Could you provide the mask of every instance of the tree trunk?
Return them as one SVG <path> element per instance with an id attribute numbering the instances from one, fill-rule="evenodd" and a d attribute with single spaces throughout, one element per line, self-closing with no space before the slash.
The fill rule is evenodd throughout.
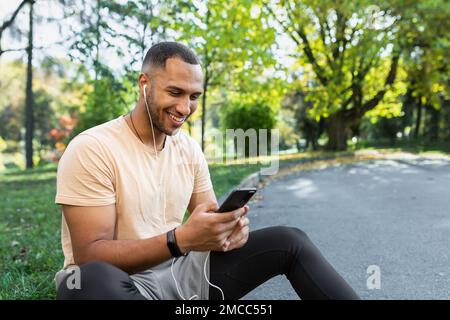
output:
<path id="1" fill-rule="evenodd" d="M 206 112 L 206 108 L 207 94 L 208 84 L 209 78 L 207 66 L 205 66 L 205 78 L 203 84 L 202 106 L 201 123 L 201 143 L 202 151 L 206 150 L 205 149 L 205 132 Z"/>
<path id="2" fill-rule="evenodd" d="M 414 89 L 412 89 L 413 84 L 415 83 L 414 80 L 411 80 L 404 98 L 403 100 L 402 107 L 404 114 L 401 118 L 401 126 L 403 133 L 405 129 L 405 127 L 409 126 L 412 122 L 415 104 L 414 103 L 414 99 L 413 95 Z"/>
<path id="3" fill-rule="evenodd" d="M 33 146 L 34 126 L 33 103 L 33 98 L 32 81 L 33 77 L 32 70 L 33 37 L 33 7 L 34 1 L 30 1 L 29 20 L 29 32 L 27 54 L 27 69 L 26 92 L 25 124 L 26 132 L 25 142 L 26 164 L 26 168 L 28 169 L 33 167 Z"/>
<path id="4" fill-rule="evenodd" d="M 95 46 L 95 52 L 96 50 L 95 57 L 94 65 L 95 77 L 94 90 L 96 90 L 97 85 L 97 81 L 99 78 L 99 54 L 100 40 L 101 42 L 100 35 L 100 27 L 101 21 L 100 8 L 101 10 L 100 4 L 101 6 L 100 0 L 97 0 L 96 12 L 97 18 L 95 28 L 96 41 Z"/>
<path id="5" fill-rule="evenodd" d="M 202 109 L 201 122 L 201 146 L 203 153 L 205 149 L 205 135 L 206 109 L 207 91 L 209 83 L 209 64 L 208 49 L 206 44 L 205 43 L 203 55 L 204 53 L 204 65 L 205 75 L 203 85 Z M 210 15 L 210 11 L 208 5 L 205 17 L 205 24 L 209 29 Z"/>
<path id="6" fill-rule="evenodd" d="M 429 122 L 426 126 L 428 133 L 428 138 L 430 142 L 434 142 L 438 141 L 439 135 L 440 110 L 439 110 L 435 108 L 430 104 L 426 104 L 426 108 L 428 111 L 429 117 L 427 117 Z"/>
<path id="7" fill-rule="evenodd" d="M 318 141 L 324 131 L 325 122 L 323 117 L 321 117 L 317 125 L 312 142 L 312 149 L 313 151 L 317 151 L 319 149 L 319 145 Z"/>
<path id="8" fill-rule="evenodd" d="M 326 147 L 328 150 L 339 151 L 347 149 L 347 125 L 343 116 L 342 112 L 338 112 L 328 118 L 326 131 L 328 136 L 328 143 Z"/>
<path id="9" fill-rule="evenodd" d="M 417 112 L 415 129 L 414 134 L 414 138 L 417 139 L 418 139 L 420 131 L 422 116 L 422 110 L 423 106 L 422 105 L 421 98 L 419 95 L 417 103 Z"/>

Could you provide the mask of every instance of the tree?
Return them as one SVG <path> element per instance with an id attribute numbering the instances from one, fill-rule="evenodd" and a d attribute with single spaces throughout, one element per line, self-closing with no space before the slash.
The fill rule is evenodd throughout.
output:
<path id="1" fill-rule="evenodd" d="M 441 110 L 443 102 L 450 97 L 449 82 L 449 73 L 448 66 L 450 62 L 448 57 L 449 47 L 449 35 L 450 25 L 448 18 L 450 11 L 450 4 L 446 1 L 437 0 L 433 1 L 415 2 L 409 1 L 398 9 L 407 18 L 402 25 L 401 34 L 404 43 L 405 53 L 405 67 L 407 71 L 407 76 L 408 93 L 405 100 L 404 107 L 405 111 L 415 111 L 415 120 L 413 136 L 417 140 L 423 130 L 428 140 L 437 141 L 439 137 L 439 128 Z M 425 117 L 428 112 L 430 117 Z M 427 125 L 422 128 L 423 123 Z"/>
<path id="2" fill-rule="evenodd" d="M 201 143 L 203 151 L 205 147 L 205 131 L 206 126 L 208 97 L 213 89 L 224 86 L 232 90 L 237 90 L 235 85 L 242 84 L 250 79 L 260 76 L 264 68 L 275 64 L 271 49 L 275 39 L 274 29 L 267 24 L 267 15 L 260 8 L 260 1 L 239 1 L 235 0 L 229 1 L 209 0 L 203 3 L 186 3 L 179 15 L 179 23 L 174 24 L 174 29 L 180 33 L 178 40 L 187 41 L 200 57 L 204 74 L 203 91 L 201 107 Z"/>
<path id="3" fill-rule="evenodd" d="M 25 84 L 23 80 L 26 78 L 26 66 L 19 60 L 9 62 L 7 63 L 2 63 L 2 76 L 0 90 L 0 136 L 7 141 L 13 141 L 17 143 L 22 139 L 21 134 L 21 129 L 24 123 L 24 114 L 23 110 L 25 102 Z"/>
<path id="4" fill-rule="evenodd" d="M 29 4 L 29 19 L 28 42 L 28 46 L 26 47 L 27 59 L 26 89 L 25 118 L 25 127 L 26 131 L 25 138 L 25 146 L 26 168 L 33 168 L 33 131 L 34 127 L 33 108 L 32 70 L 33 44 L 33 26 L 34 16 L 33 12 L 34 0 L 24 0 L 17 7 L 10 18 L 4 22 L 0 28 L 0 56 L 4 53 L 10 51 L 20 51 L 24 49 L 1 49 L 1 43 L 3 32 L 9 28 L 12 28 L 15 20 L 18 14 L 25 5 Z"/>
<path id="5" fill-rule="evenodd" d="M 222 119 L 224 128 L 229 129 L 242 129 L 245 134 L 249 129 L 254 130 L 257 146 L 259 145 L 259 139 L 258 130 L 263 129 L 267 129 L 268 135 L 267 140 L 270 145 L 270 129 L 274 128 L 276 121 L 273 111 L 269 105 L 262 103 L 253 103 L 237 102 L 234 104 L 229 104 Z M 235 152 L 236 151 L 240 152 L 247 157 L 249 156 L 252 149 L 249 145 L 250 141 L 246 140 L 242 150 L 237 150 L 237 145 L 233 140 Z M 253 155 L 257 156 L 260 155 L 260 151 L 255 148 L 256 154 Z"/>
<path id="6" fill-rule="evenodd" d="M 100 0 L 94 2 L 83 0 L 71 0 L 67 9 L 68 13 L 77 16 L 77 22 L 72 28 L 73 40 L 71 44 L 70 56 L 72 60 L 81 62 L 85 67 L 86 79 L 92 90 L 87 95 L 87 103 L 82 107 L 77 128 L 72 132 L 72 136 L 88 128 L 107 121 L 124 113 L 136 99 L 138 91 L 135 83 L 137 78 L 136 69 L 136 63 L 140 69 L 147 47 L 151 46 L 152 42 L 165 38 L 165 31 L 171 20 L 168 4 L 151 1 L 130 1 L 123 3 Z M 112 54 L 122 60 L 127 54 L 129 63 L 124 63 L 121 67 L 114 70 L 112 65 L 107 61 L 106 56 Z M 123 46 L 124 40 L 127 45 Z"/>
<path id="7" fill-rule="evenodd" d="M 12 14 L 10 18 L 5 21 L 4 21 L 0 27 L 0 57 L 3 53 L 7 52 L 16 51 L 21 51 L 25 49 L 21 48 L 17 49 L 10 48 L 6 49 L 3 49 L 2 44 L 3 35 L 6 30 L 10 29 L 15 25 L 13 25 L 19 13 L 25 6 L 27 4 L 31 2 L 31 0 L 22 0 L 18 6 L 16 8 Z"/>
<path id="8" fill-rule="evenodd" d="M 109 20 L 115 22 L 114 28 L 109 32 L 120 39 L 125 40 L 128 45 L 125 50 L 131 58 L 131 64 L 125 65 L 125 69 L 128 70 L 137 63 L 140 65 L 144 59 L 146 51 L 151 45 L 168 37 L 167 31 L 174 22 L 173 18 L 181 8 L 179 1 L 160 1 L 137 0 L 124 3 L 119 3 L 115 1 L 105 2 L 105 6 L 109 11 Z M 124 53 L 117 51 L 120 56 Z"/>
<path id="9" fill-rule="evenodd" d="M 73 61 L 79 62 L 82 74 L 84 74 L 84 81 L 88 86 L 86 104 L 80 107 L 80 112 L 78 125 L 72 133 L 73 136 L 84 130 L 116 117 L 124 113 L 127 107 L 124 98 L 126 87 L 117 77 L 111 69 L 105 62 L 104 57 L 109 49 L 114 49 L 119 55 L 122 54 L 121 50 L 115 46 L 114 39 L 117 34 L 110 20 L 111 8 L 112 4 L 108 1 L 98 0 L 94 2 L 83 0 L 72 0 L 67 1 L 66 14 L 77 18 L 76 22 L 71 26 L 70 31 L 72 40 L 70 44 L 69 58 Z"/>
<path id="10" fill-rule="evenodd" d="M 293 87 L 284 98 L 283 104 L 283 108 L 292 111 L 295 124 L 294 128 L 297 133 L 306 140 L 306 144 L 303 148 L 308 149 L 310 146 L 312 150 L 317 150 L 319 146 L 318 141 L 323 132 L 323 117 L 318 122 L 309 114 L 308 110 L 312 108 L 311 101 L 306 101 L 305 94 L 300 88 L 296 87 L 294 81 Z"/>
<path id="11" fill-rule="evenodd" d="M 37 49 L 34 45 L 34 37 L 33 30 L 36 18 L 37 18 L 34 12 L 35 0 L 23 0 L 15 9 L 11 17 L 0 26 L 0 57 L 4 52 L 19 51 L 25 51 L 27 56 L 27 64 L 25 97 L 25 148 L 26 168 L 33 168 L 33 149 L 34 127 L 34 112 L 33 107 L 34 103 L 33 90 L 33 51 Z M 19 39 L 24 32 L 15 26 L 15 22 L 20 11 L 24 8 L 27 3 L 29 5 L 27 43 L 26 48 L 2 49 L 1 44 L 3 34 L 8 28 L 14 34 L 18 35 Z"/>
<path id="12" fill-rule="evenodd" d="M 303 67 L 304 78 L 308 86 L 307 99 L 313 102 L 313 108 L 309 111 L 318 118 L 326 117 L 326 129 L 328 137 L 328 148 L 334 150 L 345 150 L 350 129 L 358 127 L 363 116 L 369 111 L 375 108 L 383 100 L 395 81 L 400 58 L 401 48 L 395 37 L 398 27 L 400 17 L 394 14 L 386 1 L 379 2 L 374 7 L 370 1 L 332 2 L 324 0 L 308 1 L 299 1 L 281 0 L 275 5 L 266 3 L 266 8 L 296 46 L 296 54 Z"/>
<path id="13" fill-rule="evenodd" d="M 26 168 L 28 169 L 33 167 L 33 147 L 34 125 L 34 120 L 33 103 L 34 105 L 33 94 L 32 81 L 33 77 L 32 68 L 33 46 L 33 18 L 34 20 L 33 11 L 34 1 L 29 1 L 29 31 L 27 53 L 27 69 L 26 92 L 25 124 L 26 132 L 25 142 L 26 158 Z"/>

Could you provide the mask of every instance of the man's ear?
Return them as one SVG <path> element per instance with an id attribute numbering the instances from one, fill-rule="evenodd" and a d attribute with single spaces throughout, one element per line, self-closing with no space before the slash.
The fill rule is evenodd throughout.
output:
<path id="1" fill-rule="evenodd" d="M 141 92 L 143 90 L 144 84 L 145 86 L 148 82 L 148 80 L 145 74 L 143 73 L 142 72 L 139 76 L 138 81 L 139 87 Z"/>

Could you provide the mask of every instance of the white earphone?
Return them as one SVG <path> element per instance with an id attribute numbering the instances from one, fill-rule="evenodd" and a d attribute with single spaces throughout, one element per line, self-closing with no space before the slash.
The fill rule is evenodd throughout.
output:
<path id="1" fill-rule="evenodd" d="M 147 102 L 146 91 L 147 84 L 144 84 L 143 88 L 144 100 L 147 112 L 148 115 L 150 120 L 152 132 L 153 140 L 154 151 L 157 157 L 159 155 L 156 148 L 156 145 L 154 131 L 152 119 Z"/>

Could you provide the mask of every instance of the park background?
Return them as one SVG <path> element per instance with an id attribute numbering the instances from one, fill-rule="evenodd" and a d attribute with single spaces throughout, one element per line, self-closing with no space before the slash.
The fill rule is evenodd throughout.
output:
<path id="1" fill-rule="evenodd" d="M 450 152 L 449 40 L 450 3 L 444 0 L 338 1 L 315 0 L 307 1 L 196 1 L 12 0 L 0 2 L 0 299 L 50 299 L 55 297 L 53 275 L 63 264 L 59 230 L 61 214 L 54 202 L 57 163 L 70 139 L 83 130 L 125 114 L 133 108 L 138 96 L 137 80 L 142 59 L 150 46 L 160 41 L 180 41 L 192 48 L 200 58 L 204 74 L 204 91 L 197 111 L 182 128 L 198 141 L 210 162 L 210 169 L 216 192 L 219 197 L 261 167 L 261 163 L 238 162 L 226 166 L 221 159 L 212 158 L 220 147 L 212 138 L 228 129 L 279 129 L 281 163 L 294 163 L 308 159 L 353 154 L 361 150 L 424 152 L 446 153 Z"/>

